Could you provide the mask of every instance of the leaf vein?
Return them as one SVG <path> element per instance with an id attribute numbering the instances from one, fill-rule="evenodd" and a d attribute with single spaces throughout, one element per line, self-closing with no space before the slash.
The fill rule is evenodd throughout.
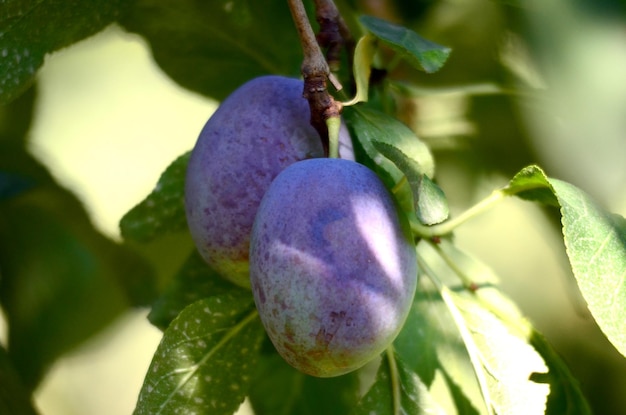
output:
<path id="1" fill-rule="evenodd" d="M 257 317 L 257 311 L 255 309 L 240 322 L 231 329 L 226 332 L 225 334 L 196 364 L 188 368 L 189 373 L 181 378 L 176 387 L 169 393 L 160 406 L 157 414 L 161 414 L 166 406 L 172 398 L 197 372 L 206 362 L 247 325 Z"/>

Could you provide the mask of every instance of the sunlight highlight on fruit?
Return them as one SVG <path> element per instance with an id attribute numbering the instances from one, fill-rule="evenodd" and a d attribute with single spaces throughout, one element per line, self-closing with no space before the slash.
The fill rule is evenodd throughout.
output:
<path id="1" fill-rule="evenodd" d="M 252 230 L 250 253 L 250 275 L 253 293 L 260 317 L 275 347 L 285 360 L 300 371 L 317 377 L 333 377 L 358 369 L 379 355 L 397 336 L 406 318 L 412 302 L 417 280 L 417 265 L 413 243 L 404 231 L 389 193 L 374 173 L 363 165 L 347 160 L 322 158 L 297 162 L 277 176 L 262 200 Z"/>

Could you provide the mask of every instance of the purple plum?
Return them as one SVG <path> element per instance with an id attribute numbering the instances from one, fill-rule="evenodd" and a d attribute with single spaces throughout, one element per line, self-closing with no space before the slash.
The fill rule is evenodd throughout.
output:
<path id="1" fill-rule="evenodd" d="M 197 249 L 206 262 L 224 277 L 241 286 L 249 287 L 249 238 L 255 215 L 260 201 L 273 179 L 286 167 L 298 161 L 323 156 L 323 149 L 318 133 L 309 123 L 310 115 L 307 101 L 302 97 L 303 84 L 301 80 L 277 76 L 263 76 L 252 80 L 243 85 L 224 100 L 203 128 L 191 154 L 186 176 L 185 193 L 185 203 L 188 226 Z M 346 128 L 341 133 L 341 151 L 350 157 L 351 141 Z"/>
<path id="2" fill-rule="evenodd" d="M 250 273 L 252 290 L 262 323 L 279 354 L 290 364 L 304 373 L 319 377 L 337 376 L 359 368 L 380 354 L 395 338 L 405 322 L 413 300 L 418 275 L 415 247 L 405 221 L 401 220 L 391 195 L 376 175 L 366 167 L 353 161 L 323 158 L 297 162 L 280 173 L 270 186 L 261 203 L 252 230 L 250 252 Z"/>

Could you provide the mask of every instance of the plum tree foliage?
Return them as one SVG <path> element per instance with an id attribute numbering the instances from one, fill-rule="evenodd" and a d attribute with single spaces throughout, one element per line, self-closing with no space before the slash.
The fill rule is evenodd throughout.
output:
<path id="1" fill-rule="evenodd" d="M 8 325 L 8 342 L 0 348 L 0 414 L 36 414 L 31 395 L 57 358 L 89 338 L 130 307 L 149 307 L 149 321 L 164 332 L 137 399 L 135 414 L 233 414 L 246 398 L 256 414 L 404 414 L 447 413 L 474 414 L 589 414 L 591 408 L 566 363 L 501 290 L 490 267 L 455 245 L 454 232 L 469 219 L 511 196 L 538 203 L 560 218 L 561 232 L 575 281 L 592 317 L 616 351 L 626 356 L 626 219 L 603 209 L 578 187 L 547 175 L 540 167 L 516 159 L 505 168 L 498 159 L 483 168 L 508 173 L 511 181 L 459 215 L 450 215 L 447 196 L 438 181 L 435 158 L 447 156 L 416 135 L 404 99 L 420 91 L 419 84 L 446 84 L 446 67 L 466 64 L 476 57 L 425 38 L 416 31 L 426 3 L 390 2 L 403 18 L 392 24 L 360 2 L 304 1 L 310 19 L 305 22 L 292 15 L 286 2 L 171 0 L 55 3 L 9 0 L 0 7 L 0 249 L 0 301 Z M 202 131 L 193 150 L 177 156 L 157 181 L 154 191 L 120 219 L 123 242 L 116 243 L 97 233 L 76 197 L 56 183 L 46 168 L 29 154 L 25 140 L 36 100 L 35 76 L 46 55 L 97 32 L 113 22 L 145 38 L 162 70 L 181 86 L 222 101 Z M 524 13 L 518 2 L 499 1 L 492 6 L 514 13 Z M 338 142 L 350 146 L 350 161 L 336 159 Z M 318 46 L 329 53 L 331 73 L 322 72 L 327 61 L 310 50 Z M 305 37 L 308 22 L 321 31 L 313 42 Z"/>

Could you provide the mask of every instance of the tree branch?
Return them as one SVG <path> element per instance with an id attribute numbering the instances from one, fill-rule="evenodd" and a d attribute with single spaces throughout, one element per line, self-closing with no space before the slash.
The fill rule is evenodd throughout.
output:
<path id="1" fill-rule="evenodd" d="M 315 0 L 316 14 L 316 19 L 321 28 L 317 35 L 317 39 L 321 47 L 327 49 L 326 58 L 331 71 L 338 71 L 340 64 L 340 55 L 342 48 L 346 49 L 349 62 L 349 67 L 352 67 L 352 59 L 355 43 L 347 26 L 333 0 Z"/>
<path id="2" fill-rule="evenodd" d="M 325 155 L 329 154 L 329 138 L 326 120 L 331 117 L 339 117 L 342 109 L 341 103 L 335 100 L 327 91 L 327 80 L 330 75 L 330 69 L 318 43 L 301 0 L 289 0 L 289 7 L 300 38 L 304 56 L 301 71 L 304 81 L 303 97 L 308 101 L 311 115 L 310 122 L 320 135 L 324 149 Z"/>

